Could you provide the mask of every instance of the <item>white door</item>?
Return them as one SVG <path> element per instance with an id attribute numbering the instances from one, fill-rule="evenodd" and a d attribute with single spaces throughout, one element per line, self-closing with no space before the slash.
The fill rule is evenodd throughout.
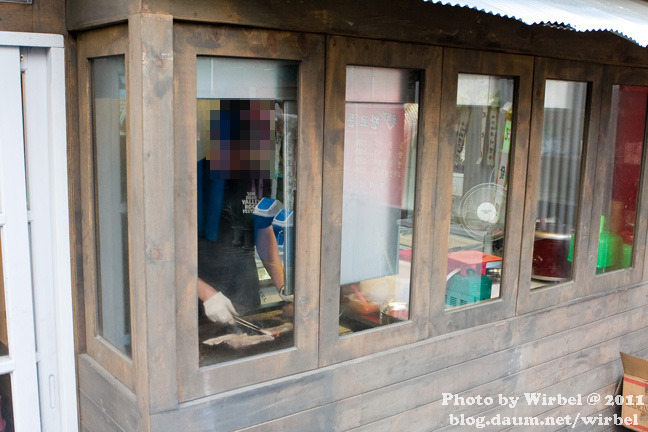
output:
<path id="1" fill-rule="evenodd" d="M 77 425 L 71 296 L 65 125 L 63 41 L 62 36 L 7 33 L 0 32 L 0 247 L 1 254 L 0 301 L 0 390 L 3 418 L 0 422 L 0 432 L 5 421 L 8 431 L 75 431 Z"/>

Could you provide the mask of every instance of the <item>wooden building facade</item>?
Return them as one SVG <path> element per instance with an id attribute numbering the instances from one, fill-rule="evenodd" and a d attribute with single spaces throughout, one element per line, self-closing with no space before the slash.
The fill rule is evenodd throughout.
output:
<path id="1" fill-rule="evenodd" d="M 32 5 L 0 4 L 1 30 L 65 34 L 69 208 L 74 331 L 80 431 L 314 431 L 473 430 L 477 423 L 453 423 L 461 418 L 548 418 L 620 414 L 606 399 L 578 405 L 500 404 L 498 398 L 540 393 L 549 396 L 614 395 L 622 372 L 619 351 L 648 358 L 648 203 L 645 171 L 648 116 L 648 50 L 611 32 L 580 33 L 560 26 L 531 25 L 473 10 L 418 1 L 287 1 L 67 0 L 66 5 L 35 0 Z M 283 270 L 280 283 L 265 261 L 255 227 L 256 245 L 227 252 L 231 268 L 254 255 L 261 299 L 246 309 L 229 294 L 243 318 L 262 327 L 289 325 L 253 347 L 237 349 L 210 320 L 197 287 L 225 270 L 210 261 L 209 221 L 216 186 L 214 162 L 235 135 L 215 138 L 214 131 L 239 125 L 229 115 L 244 113 L 248 145 L 268 145 L 274 156 L 250 152 L 248 159 L 273 162 L 268 174 L 245 177 L 256 189 L 247 215 L 259 222 L 263 200 L 282 202 L 286 222 L 271 214 Z M 269 120 L 272 139 L 258 138 L 253 123 Z M 493 397 L 493 404 L 459 403 L 457 398 Z M 578 425 L 575 430 L 615 430 L 615 425 Z M 491 425 L 492 430 L 521 430 L 512 425 Z M 228 210 L 221 196 L 218 213 Z M 537 430 L 560 430 L 561 424 Z"/>

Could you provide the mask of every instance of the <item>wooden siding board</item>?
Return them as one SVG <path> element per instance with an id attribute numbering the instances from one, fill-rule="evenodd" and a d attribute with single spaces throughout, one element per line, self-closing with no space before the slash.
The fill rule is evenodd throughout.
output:
<path id="1" fill-rule="evenodd" d="M 45 1 L 34 1 L 32 5 L 33 7 L 33 31 L 41 33 L 49 33 L 66 34 L 65 20 L 65 7 L 66 0 L 49 0 Z"/>
<path id="2" fill-rule="evenodd" d="M 85 393 L 81 392 L 79 396 L 79 406 L 83 418 L 82 425 L 82 431 L 97 432 L 126 432 L 114 422 L 114 420 L 107 416 L 106 413 L 101 411 L 93 401 L 89 399 Z"/>
<path id="3" fill-rule="evenodd" d="M 640 292 L 631 293 L 631 290 L 625 290 L 620 293 L 618 308 L 619 312 L 630 309 L 636 305 L 644 305 L 648 304 L 648 290 L 644 290 Z"/>
<path id="4" fill-rule="evenodd" d="M 579 424 L 574 428 L 569 430 L 577 432 L 588 432 L 595 431 L 599 432 L 622 431 L 628 431 L 628 429 L 624 427 L 616 425 L 604 425 L 597 428 L 583 424 Z M 620 417 L 621 415 L 621 406 L 608 406 L 604 409 L 600 409 L 589 416 L 596 416 L 601 415 L 606 417 L 610 417 L 615 414 Z M 614 394 L 614 387 L 611 393 L 607 394 Z M 604 393 L 599 392 L 600 394 Z"/>
<path id="5" fill-rule="evenodd" d="M 561 375 L 560 379 L 550 385 L 542 387 L 546 383 L 540 383 L 538 387 L 532 387 L 523 382 L 523 389 L 517 389 L 508 394 L 523 396 L 523 391 L 533 393 L 537 392 L 551 396 L 561 394 L 567 397 L 583 394 L 583 406 L 558 406 L 532 405 L 525 403 L 521 403 L 513 410 L 506 407 L 498 407 L 480 412 L 471 411 L 470 415 L 483 415 L 490 417 L 499 414 L 503 416 L 536 416 L 543 417 L 582 413 L 586 413 L 585 409 L 590 406 L 584 401 L 587 395 L 602 388 L 611 388 L 612 394 L 622 374 L 622 368 L 617 350 L 612 356 L 601 356 L 607 360 L 611 357 L 614 359 L 605 363 L 597 361 L 596 355 L 598 350 L 585 350 L 582 356 L 578 353 L 568 359 L 559 359 L 556 365 Z M 615 341 L 617 347 L 630 350 L 634 344 L 626 336 Z M 645 337 L 641 342 L 645 345 Z"/>
<path id="6" fill-rule="evenodd" d="M 623 337 L 613 341 L 609 341 L 594 347 L 556 358 L 548 362 L 542 363 L 509 375 L 505 373 L 493 381 L 477 387 L 471 387 L 461 396 L 494 395 L 498 394 L 522 396 L 524 392 L 540 391 L 554 397 L 557 392 L 548 389 L 576 376 L 589 374 L 593 367 L 599 364 L 599 359 L 605 359 L 610 364 L 619 363 L 619 347 L 632 348 L 638 344 L 630 341 L 631 337 Z M 450 412 L 454 412 L 458 414 L 462 412 L 469 416 L 477 414 L 475 407 L 466 407 L 442 406 L 441 400 L 437 402 L 431 419 L 446 420 Z M 459 372 L 461 369 L 480 370 L 484 365 L 474 365 L 468 364 L 463 368 L 457 368 L 455 372 Z M 499 412 L 503 415 L 510 415 L 511 411 L 507 407 L 497 408 L 495 412 Z M 581 388 L 575 385 L 569 390 L 561 392 L 563 394 L 570 394 L 571 390 Z M 546 346 L 542 345 L 544 350 L 550 350 L 553 341 Z M 648 338 L 644 337 L 638 342 L 645 344 Z M 450 382 L 447 387 L 441 385 L 441 389 L 452 388 Z M 617 382 L 619 377 L 615 377 L 612 382 Z M 634 336 L 640 334 L 640 329 Z M 511 361 L 515 361 L 514 357 Z"/>
<path id="7" fill-rule="evenodd" d="M 619 372 L 619 368 L 606 365 L 592 370 L 588 373 L 577 376 L 553 386 L 542 389 L 542 392 L 552 396 L 559 394 L 569 394 L 575 388 L 583 389 L 586 395 L 599 388 L 600 380 L 606 380 L 603 382 L 613 382 L 618 376 Z M 524 403 L 520 408 L 512 412 L 505 409 L 500 409 L 478 414 L 490 417 L 497 414 L 504 416 L 529 417 L 536 417 L 543 418 L 548 416 L 552 416 L 544 405 L 531 405 Z M 573 406 L 571 412 L 574 416 L 581 411 L 583 407 L 577 406 Z M 450 430 L 453 426 L 439 429 L 440 430 Z"/>
<path id="8" fill-rule="evenodd" d="M 319 431 L 324 432 L 350 431 L 354 430 L 361 424 L 362 418 L 362 406 L 360 397 L 355 397 L 350 400 L 346 400 L 343 406 L 338 403 L 325 405 L 309 411 L 306 413 L 293 415 L 256 425 L 250 428 L 241 429 L 240 432 L 265 432 L 269 431 L 296 432 L 304 432 L 302 431 L 315 432 Z"/>
<path id="9" fill-rule="evenodd" d="M 574 407 L 572 406 L 560 406 L 549 409 L 536 415 L 543 417 L 552 417 L 568 415 L 575 416 L 578 412 L 582 415 L 598 415 L 598 413 L 603 413 L 603 415 L 612 415 L 616 410 L 621 411 L 616 407 L 605 407 L 605 399 L 603 396 L 600 401 L 595 405 L 591 406 L 585 403 L 581 406 Z M 599 388 L 593 387 L 597 384 L 600 385 L 600 382 L 593 383 L 592 387 L 588 388 L 582 393 L 584 397 L 592 392 L 596 392 L 600 395 L 614 395 L 620 378 L 622 375 L 622 369 L 619 363 L 617 353 L 617 359 L 602 366 L 610 368 L 614 371 L 610 375 L 612 382 Z M 580 430 L 587 431 L 600 429 L 595 429 L 591 426 L 581 424 L 580 426 L 569 430 Z M 648 356 L 648 349 L 644 349 L 633 354 L 641 356 Z M 541 389 L 542 391 L 550 396 L 557 394 L 554 390 Z M 631 350 L 632 346 L 623 346 L 623 349 Z M 584 377 L 587 373 L 583 373 L 577 377 Z M 541 430 L 536 428 L 532 430 Z"/>
<path id="10" fill-rule="evenodd" d="M 352 421 L 359 421 L 363 424 L 372 423 L 389 416 L 407 412 L 434 400 L 430 410 L 425 416 L 428 426 L 444 424 L 450 413 L 472 417 L 480 407 L 443 405 L 441 399 L 441 392 L 457 393 L 464 397 L 494 395 L 499 394 L 521 396 L 524 391 L 541 391 L 551 396 L 557 393 L 545 389 L 547 385 L 558 386 L 561 382 L 585 374 L 594 366 L 605 362 L 609 365 L 619 363 L 619 351 L 635 351 L 637 346 L 642 347 L 648 345 L 648 335 L 643 328 L 619 338 L 568 354 L 556 353 L 551 361 L 546 362 L 534 355 L 537 351 L 551 353 L 551 347 L 559 343 L 572 346 L 578 349 L 579 345 L 561 341 L 556 336 L 541 342 L 536 341 L 529 343 L 527 347 L 517 347 L 433 373 L 336 402 L 338 416 L 348 405 L 361 404 L 361 414 L 359 418 L 355 412 L 349 412 L 342 423 L 345 431 Z M 288 431 L 310 419 L 325 419 L 332 408 L 328 405 L 319 409 L 315 409 L 301 415 L 292 416 L 289 424 L 283 419 L 250 428 L 245 431 L 280 430 L 290 425 Z M 524 414 L 514 413 L 507 407 L 487 411 L 489 417 L 498 413 L 503 416 Z M 478 376 L 464 371 L 483 371 Z M 600 323 L 599 326 L 612 325 L 616 323 Z M 571 395 L 568 390 L 561 393 Z M 618 382 L 618 376 L 613 382 Z"/>
<path id="11" fill-rule="evenodd" d="M 504 363 L 505 371 L 500 372 L 501 377 L 510 372 L 507 361 L 516 358 L 515 370 L 522 371 L 538 364 L 533 361 L 548 361 L 615 337 L 630 329 L 640 329 L 644 324 L 642 306 L 646 306 L 648 286 L 644 285 L 580 301 L 491 325 L 487 325 L 365 357 L 337 365 L 215 396 L 181 406 L 180 411 L 163 413 L 152 416 L 152 424 L 165 424 L 171 427 L 180 427 L 187 424 L 196 425 L 196 432 L 206 425 L 218 424 L 225 430 L 236 430 L 353 397 L 369 398 L 368 392 L 380 389 L 393 399 L 399 397 L 382 388 L 410 380 L 416 386 L 416 381 L 425 379 L 432 388 L 466 390 L 477 385 L 474 381 L 457 388 L 449 376 L 448 368 L 454 367 L 454 374 L 469 381 L 474 374 L 461 373 L 466 370 L 482 370 L 486 363 Z M 619 298 L 635 307 L 619 315 Z M 417 392 L 410 387 L 411 394 L 424 394 L 430 390 L 425 388 Z M 522 355 L 520 345 L 526 345 L 527 354 Z M 403 386 L 403 394 L 408 395 L 407 386 Z M 621 329 L 613 330 L 614 325 L 620 325 Z M 569 343 L 577 344 L 570 351 Z M 450 381 L 446 385 L 444 377 Z"/>
<path id="12" fill-rule="evenodd" d="M 94 27 L 123 22 L 127 21 L 129 15 L 138 13 L 141 9 L 141 0 L 112 0 L 108 1 L 100 0 L 66 0 L 65 17 L 65 22 L 68 30 L 75 30 L 88 29 Z"/>
<path id="13" fill-rule="evenodd" d="M 604 409 L 602 405 L 606 402 L 603 396 L 600 403 L 595 405 L 590 405 L 587 403 L 577 407 L 566 405 L 551 409 L 540 414 L 537 418 L 554 418 L 563 417 L 568 415 L 575 421 L 575 415 L 580 414 L 581 417 L 586 416 L 590 417 L 598 415 L 600 413 L 607 416 L 614 415 L 614 410 Z M 581 422 L 577 422 L 568 428 L 573 431 L 585 431 L 589 432 L 595 430 L 599 430 L 607 428 L 605 425 L 600 426 L 586 425 Z M 618 384 L 614 383 L 597 389 L 592 391 L 601 395 L 613 395 Z M 535 431 L 546 431 L 547 427 L 537 426 L 530 426 L 524 430 Z M 554 427 L 555 430 L 566 429 L 561 427 Z M 507 428 L 506 430 L 513 430 L 513 428 Z"/>
<path id="14" fill-rule="evenodd" d="M 431 403 L 363 426 L 352 431 L 355 432 L 386 432 L 405 428 L 409 431 L 428 431 L 433 421 L 439 419 L 447 421 L 448 417 L 451 412 L 456 415 L 475 416 L 481 415 L 492 416 L 498 414 L 496 410 L 481 412 L 470 407 L 441 406 L 441 400 Z M 566 415 L 561 407 L 550 410 L 528 414 L 520 413 L 507 409 L 499 410 L 501 415 L 510 416 L 538 415 L 543 417 L 547 416 Z M 590 388 L 586 388 L 585 394 L 598 390 L 601 395 L 603 390 L 613 392 L 621 372 L 608 374 L 613 380 L 612 384 L 602 386 L 594 379 L 595 383 Z M 554 396 L 560 392 L 571 395 L 571 391 L 577 387 L 573 384 L 565 390 L 560 389 L 555 386 L 536 390 L 529 387 L 528 391 L 540 391 L 550 396 Z M 460 395 L 465 397 L 470 396 L 492 394 L 489 389 L 477 387 L 468 392 Z M 578 383 L 589 373 L 585 372 L 566 381 Z M 617 354 L 617 360 L 609 363 L 602 367 L 620 367 Z M 505 395 L 516 395 L 508 392 L 508 388 L 495 390 Z M 585 407 L 570 407 L 574 415 Z M 447 426 L 437 430 L 455 430 L 456 426 Z M 645 349 L 642 353 L 646 353 Z"/>
<path id="15" fill-rule="evenodd" d="M 65 0 L 49 0 L 47 1 L 35 1 L 31 4 L 4 3 L 0 4 L 0 31 L 32 32 L 65 34 Z"/>
<path id="16" fill-rule="evenodd" d="M 612 427 L 607 428 L 600 432 L 627 432 L 628 429 L 622 426 L 610 426 Z"/>
<path id="17" fill-rule="evenodd" d="M 98 410 L 113 419 L 124 431 L 139 431 L 141 421 L 136 402 L 135 395 L 91 358 L 85 354 L 78 356 L 78 375 L 79 389 L 82 394 L 96 405 Z M 86 422 L 86 415 L 93 416 L 81 411 L 81 422 Z"/>
<path id="18" fill-rule="evenodd" d="M 9 3 L 0 4 L 0 31 L 29 32 L 33 31 L 33 5 L 29 5 Z"/>

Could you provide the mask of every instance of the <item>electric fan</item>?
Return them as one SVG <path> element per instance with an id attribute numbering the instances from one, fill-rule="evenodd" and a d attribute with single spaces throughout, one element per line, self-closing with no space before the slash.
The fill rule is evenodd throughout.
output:
<path id="1" fill-rule="evenodd" d="M 484 241 L 484 248 L 492 250 L 492 245 L 493 241 L 500 239 L 504 236 L 506 201 L 506 192 L 505 188 L 495 183 L 484 183 L 476 185 L 472 188 L 463 196 L 459 205 L 459 221 L 466 232 L 472 237 Z"/>

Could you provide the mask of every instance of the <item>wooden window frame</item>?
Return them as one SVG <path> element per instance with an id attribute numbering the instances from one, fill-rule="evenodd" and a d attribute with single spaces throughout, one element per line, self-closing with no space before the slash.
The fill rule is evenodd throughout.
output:
<path id="1" fill-rule="evenodd" d="M 89 355 L 130 390 L 134 392 L 134 377 L 133 360 L 96 333 L 98 327 L 96 310 L 97 306 L 96 238 L 95 213 L 96 192 L 94 174 L 92 99 L 91 61 L 95 58 L 120 55 L 124 55 L 126 76 L 129 74 L 128 31 L 127 25 L 120 25 L 80 34 L 78 38 L 78 83 L 80 162 L 81 188 L 83 267 L 83 284 L 84 290 L 86 351 Z M 129 247 L 129 286 L 131 299 L 133 299 L 133 284 L 135 268 L 132 255 L 133 245 L 131 239 L 131 230 L 135 228 L 136 211 L 139 206 L 132 197 L 134 185 L 130 161 L 131 141 L 129 126 L 127 126 L 126 146 L 127 150 L 127 178 Z M 135 352 L 136 337 L 131 327 L 131 353 Z M 129 116 L 129 78 L 126 79 L 127 109 Z M 135 323 L 134 311 L 131 303 L 130 317 L 131 323 Z"/>
<path id="2" fill-rule="evenodd" d="M 322 255 L 319 365 L 324 366 L 422 340 L 428 337 L 429 287 L 432 235 L 432 225 L 431 210 L 433 206 L 434 194 L 438 121 L 441 77 L 442 48 L 401 43 L 367 40 L 333 36 L 327 40 L 326 103 L 325 146 L 324 155 L 324 183 L 322 219 Z M 339 311 L 341 252 L 343 162 L 344 154 L 346 65 L 397 68 L 421 70 L 424 74 L 420 91 L 414 219 L 414 249 L 410 287 L 410 319 L 403 322 L 339 337 Z"/>
<path id="3" fill-rule="evenodd" d="M 648 257 L 646 253 L 646 242 L 648 219 L 648 199 L 644 196 L 648 190 L 648 176 L 646 170 L 648 147 L 648 114 L 645 122 L 647 130 L 644 135 L 642 158 L 642 170 L 638 195 L 637 216 L 635 228 L 633 259 L 632 267 L 603 274 L 596 275 L 596 263 L 598 248 L 600 218 L 603 206 L 603 194 L 595 194 L 592 206 L 591 229 L 590 233 L 588 270 L 589 279 L 588 283 L 589 295 L 608 291 L 613 287 L 621 287 L 638 283 L 648 278 Z M 605 66 L 600 120 L 599 139 L 597 151 L 596 170 L 599 174 L 594 185 L 594 190 L 602 190 L 605 181 L 609 173 L 606 168 L 606 158 L 614 157 L 615 143 L 615 138 L 609 135 L 610 116 L 612 112 L 612 89 L 614 85 L 631 85 L 648 87 L 648 70 L 637 68 L 610 66 Z"/>
<path id="4" fill-rule="evenodd" d="M 531 106 L 531 95 L 534 58 L 529 56 L 449 48 L 444 48 L 443 92 L 441 102 L 441 120 L 437 188 L 434 215 L 436 233 L 433 250 L 430 311 L 431 335 L 444 334 L 502 320 L 515 314 L 518 276 L 520 265 L 519 247 L 522 235 L 522 218 L 510 215 L 523 215 Z M 504 263 L 500 298 L 446 310 L 445 303 L 448 243 L 450 228 L 453 165 L 456 137 L 456 112 L 458 80 L 459 74 L 473 74 L 508 77 L 515 79 L 515 94 L 513 128 L 507 202 Z"/>
<path id="5" fill-rule="evenodd" d="M 598 143 L 599 113 L 602 91 L 603 66 L 598 65 L 536 57 L 534 71 L 534 82 L 532 108 L 532 117 L 523 229 L 517 300 L 517 313 L 522 314 L 588 295 L 590 278 L 588 262 L 589 242 L 592 232 L 591 227 L 592 201 L 594 197 L 595 167 Z M 538 195 L 541 165 L 541 151 L 543 139 L 545 90 L 546 80 L 561 80 L 587 83 L 587 95 L 583 145 L 581 153 L 581 170 L 579 204 L 576 228 L 576 239 L 571 281 L 551 285 L 531 290 L 531 277 Z"/>
<path id="6" fill-rule="evenodd" d="M 312 369 L 317 368 L 319 291 L 321 216 L 321 183 L 324 76 L 324 38 L 318 35 L 217 26 L 176 23 L 174 27 L 174 71 L 175 187 L 176 191 L 175 204 L 177 327 L 178 395 L 181 402 Z M 299 132 L 297 156 L 296 240 L 295 273 L 295 340 L 292 348 L 277 351 L 225 363 L 199 367 L 197 284 L 197 230 L 196 147 L 197 56 L 282 60 L 296 61 L 300 63 L 298 89 Z"/>

